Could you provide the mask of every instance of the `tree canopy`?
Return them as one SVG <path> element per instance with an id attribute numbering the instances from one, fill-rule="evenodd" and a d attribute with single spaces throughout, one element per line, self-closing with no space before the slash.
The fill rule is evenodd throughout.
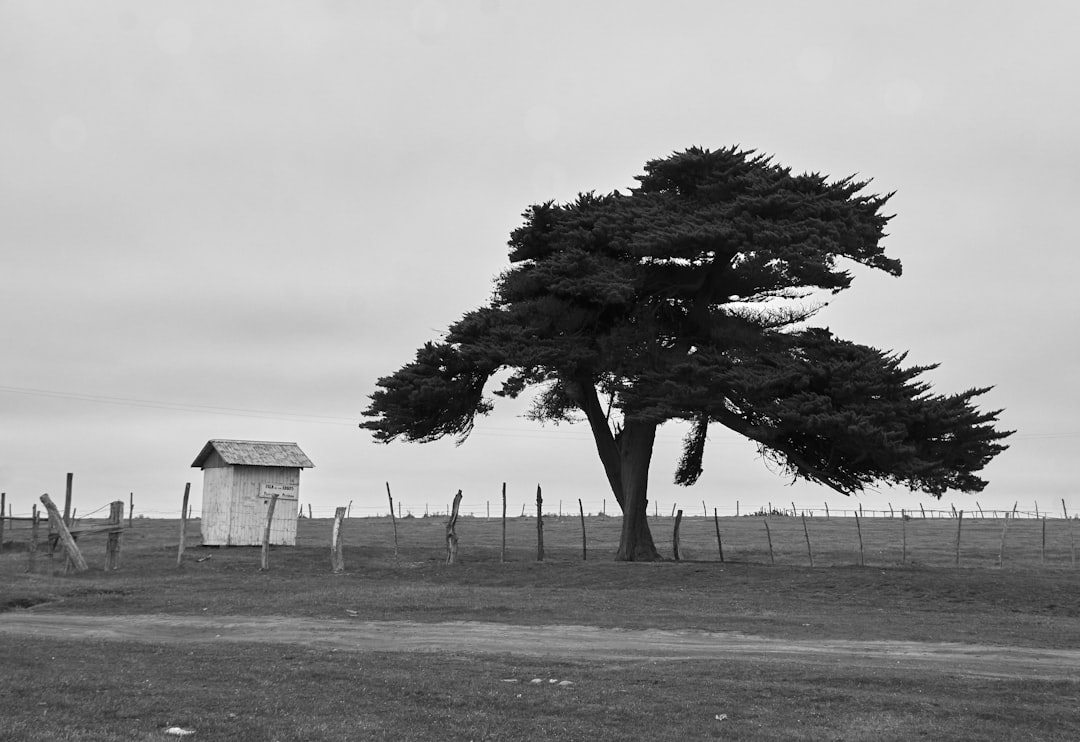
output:
<path id="1" fill-rule="evenodd" d="M 849 288 L 852 262 L 899 277 L 902 266 L 879 245 L 890 217 L 881 212 L 891 195 L 865 195 L 868 182 L 849 178 L 832 181 L 817 173 L 795 174 L 765 156 L 733 147 L 714 151 L 692 148 L 649 163 L 629 193 L 581 194 L 573 203 L 533 205 L 509 240 L 510 267 L 497 279 L 491 303 L 461 317 L 440 341 L 424 344 L 413 361 L 378 381 L 363 423 L 379 441 L 429 441 L 450 435 L 465 440 L 477 418 L 493 408 L 484 390 L 492 376 L 503 371 L 495 396 L 516 397 L 531 387 L 538 389 L 530 416 L 539 421 L 587 420 L 610 486 L 624 513 L 619 559 L 658 559 L 646 518 L 648 470 L 657 426 L 673 419 L 692 423 L 674 480 L 692 485 L 702 472 L 708 426 L 722 425 L 754 441 L 789 474 L 851 494 L 878 483 L 897 484 L 938 496 L 949 490 L 977 492 L 987 484 L 977 473 L 1006 447 L 1001 441 L 1010 434 L 994 428 L 1000 411 L 981 412 L 972 402 L 988 387 L 945 396 L 933 394 L 921 376 L 934 366 L 903 367 L 904 355 L 849 342 L 807 323 L 823 305 L 817 297 Z"/>

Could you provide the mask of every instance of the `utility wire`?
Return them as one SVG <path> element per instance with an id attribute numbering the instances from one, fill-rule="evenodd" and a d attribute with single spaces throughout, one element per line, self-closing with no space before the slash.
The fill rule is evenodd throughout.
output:
<path id="1" fill-rule="evenodd" d="M 271 419 L 293 420 L 312 423 L 342 425 L 355 425 L 356 421 L 352 418 L 289 412 L 213 406 L 127 398 L 5 386 L 0 386 L 0 392 L 16 394 L 82 401 L 115 405 L 200 413 Z"/>

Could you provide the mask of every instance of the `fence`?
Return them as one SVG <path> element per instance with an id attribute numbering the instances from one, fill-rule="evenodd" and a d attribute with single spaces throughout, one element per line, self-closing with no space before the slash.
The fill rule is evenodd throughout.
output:
<path id="1" fill-rule="evenodd" d="M 977 508 L 973 513 L 955 509 L 905 509 L 821 508 L 782 508 L 768 502 L 746 513 L 739 501 L 722 516 L 720 509 L 700 500 L 701 510 L 680 510 L 675 503 L 667 513 L 654 502 L 649 520 L 656 546 L 664 556 L 697 561 L 728 561 L 811 566 L 866 565 L 1000 566 L 1021 565 L 1076 567 L 1076 516 L 1070 517 L 1064 500 L 1061 517 L 1051 517 L 1035 503 L 1034 510 L 1020 510 L 1017 502 L 1011 510 Z M 461 559 L 484 558 L 505 558 L 507 538 L 518 553 L 521 542 L 530 542 L 529 552 L 548 559 L 607 558 L 618 546 L 621 519 L 616 512 L 606 516 L 607 501 L 602 499 L 600 508 L 587 511 L 582 500 L 545 499 L 506 506 L 503 499 L 482 501 L 481 508 L 463 501 L 459 506 Z M 422 517 L 395 500 L 387 484 L 387 501 L 381 508 L 367 509 L 365 533 L 379 533 L 379 521 L 386 520 L 387 533 L 393 533 L 395 555 L 409 560 L 433 548 L 442 550 L 447 536 L 443 531 L 453 501 L 442 511 L 426 506 Z M 8 501 L 6 515 L 0 507 L 0 553 L 26 550 L 31 569 L 37 548 L 30 517 L 15 516 Z M 119 550 L 119 517 L 114 513 L 106 527 L 84 532 L 107 532 Z M 326 537 L 310 503 L 305 514 L 317 541 Z M 79 530 L 74 507 L 70 514 L 56 518 Z M 65 514 L 71 506 L 71 478 L 69 474 Z M 352 505 L 333 508 L 345 511 L 342 522 L 351 516 Z M 106 556 L 107 568 L 115 568 L 118 556 Z M 185 514 L 191 514 L 185 497 Z M 7 496 L 0 492 L 1 507 Z"/>

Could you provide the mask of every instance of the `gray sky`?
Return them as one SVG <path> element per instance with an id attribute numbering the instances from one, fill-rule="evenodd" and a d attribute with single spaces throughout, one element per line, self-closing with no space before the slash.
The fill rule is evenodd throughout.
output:
<path id="1" fill-rule="evenodd" d="M 512 513 L 533 498 L 538 481 L 551 507 L 615 511 L 585 426 L 540 427 L 519 419 L 524 406 L 504 403 L 464 443 L 376 445 L 356 425 L 376 379 L 410 360 L 417 347 L 490 298 L 492 280 L 506 265 L 506 240 L 530 203 L 630 187 L 646 161 L 690 146 L 755 148 L 796 169 L 874 178 L 874 192 L 897 191 L 887 248 L 906 268 L 900 280 L 859 271 L 856 283 L 817 318 L 842 337 L 909 352 L 910 363 L 942 363 L 929 377 L 939 393 L 995 384 L 982 405 L 1005 410 L 1002 424 L 1019 432 L 985 473 L 992 483 L 979 495 L 946 494 L 944 507 L 1045 509 L 1080 511 L 1069 462 L 1080 439 L 1074 382 L 1077 375 L 1075 210 L 1080 197 L 1079 5 L 1075 3 L 879 2 L 388 2 L 55 2 L 8 0 L 0 5 L 0 485 L 21 514 L 44 492 L 63 495 L 65 472 L 75 472 L 75 505 L 83 514 L 135 492 L 137 513 L 176 514 L 186 480 L 200 505 L 202 480 L 189 464 L 210 437 L 297 441 L 318 467 L 301 476 L 301 499 L 323 516 L 352 500 L 354 515 L 385 510 L 387 480 L 405 510 L 442 509 L 460 487 L 466 511 L 482 512 L 506 480 Z M 671 484 L 683 429 L 664 426 L 653 463 L 652 498 L 664 513 L 675 503 L 696 515 L 703 500 L 723 513 L 794 501 L 801 507 L 930 507 L 928 496 L 886 490 L 850 500 L 819 486 L 789 485 L 734 436 L 714 430 L 700 483 L 689 490 Z"/>

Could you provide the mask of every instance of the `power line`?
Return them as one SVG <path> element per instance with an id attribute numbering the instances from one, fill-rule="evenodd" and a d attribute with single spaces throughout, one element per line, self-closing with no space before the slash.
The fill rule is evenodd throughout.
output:
<path id="1" fill-rule="evenodd" d="M 289 412 L 214 406 L 127 398 L 102 395 L 95 395 L 18 387 L 0 386 L 0 392 L 123 406 L 208 414 L 214 414 L 265 419 L 289 420 L 309 423 L 353 426 L 358 423 L 352 418 Z"/>

